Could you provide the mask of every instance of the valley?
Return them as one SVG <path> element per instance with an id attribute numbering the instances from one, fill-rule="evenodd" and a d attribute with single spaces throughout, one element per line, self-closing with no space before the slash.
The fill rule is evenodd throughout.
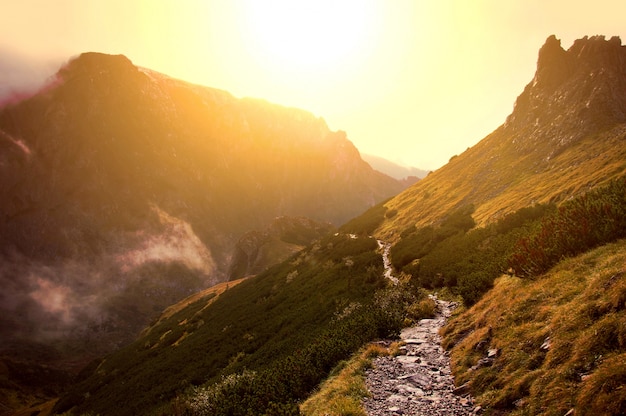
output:
<path id="1" fill-rule="evenodd" d="M 11 409 L 47 404 L 44 414 L 316 415 L 345 413 L 325 407 L 335 403 L 332 381 L 346 376 L 354 386 L 350 414 L 375 415 L 430 413 L 505 415 L 620 415 L 626 412 L 625 248 L 626 228 L 626 48 L 618 37 L 582 37 L 566 50 L 554 35 L 539 50 L 535 75 L 518 97 L 511 115 L 487 137 L 405 189 L 403 183 L 370 168 L 343 131 L 333 131 L 309 113 L 186 83 L 133 65 L 126 57 L 90 53 L 81 55 L 59 71 L 55 85 L 33 97 L 1 108 L 0 253 L 2 260 L 2 338 L 12 341 L 1 350 L 0 399 Z M 51 366 L 80 356 L 80 372 Z M 19 377 L 48 370 L 50 381 Z"/>

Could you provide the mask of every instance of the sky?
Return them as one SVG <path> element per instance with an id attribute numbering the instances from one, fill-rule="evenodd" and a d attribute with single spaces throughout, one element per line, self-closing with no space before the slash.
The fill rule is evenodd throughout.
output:
<path id="1" fill-rule="evenodd" d="M 516 98 L 534 75 L 538 51 L 548 36 L 555 34 L 566 50 L 578 38 L 595 35 L 620 36 L 626 44 L 626 2 L 622 0 L 385 0 L 133 0 L 0 0 L 0 94 L 34 85 L 55 73 L 61 64 L 83 52 L 92 51 L 126 55 L 134 64 L 194 83 L 225 90 L 238 97 L 256 97 L 287 106 L 301 108 L 325 119 L 331 130 L 343 130 L 362 153 L 374 154 L 404 165 L 433 171 L 496 129 L 511 112 Z"/>

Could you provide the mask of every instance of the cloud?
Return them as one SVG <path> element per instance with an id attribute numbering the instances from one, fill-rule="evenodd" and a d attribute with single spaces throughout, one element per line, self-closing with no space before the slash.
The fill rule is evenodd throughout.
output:
<path id="1" fill-rule="evenodd" d="M 36 289 L 30 293 L 30 297 L 41 305 L 42 308 L 45 312 L 57 315 L 65 323 L 73 323 L 72 308 L 70 302 L 70 297 L 72 290 L 67 286 L 56 284 L 53 282 L 40 277 L 35 278 Z"/>
<path id="2" fill-rule="evenodd" d="M 122 265 L 122 270 L 127 271 L 149 262 L 179 262 L 191 269 L 196 270 L 206 275 L 213 273 L 216 267 L 210 252 L 194 232 L 190 224 L 180 219 L 170 215 L 156 207 L 152 208 L 157 214 L 163 230 L 158 234 L 142 238 L 141 242 L 137 248 L 127 251 L 118 256 L 118 262 Z"/>

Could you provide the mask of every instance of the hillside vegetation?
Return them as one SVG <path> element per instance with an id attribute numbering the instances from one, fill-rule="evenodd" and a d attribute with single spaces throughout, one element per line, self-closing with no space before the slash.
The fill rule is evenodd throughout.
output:
<path id="1" fill-rule="evenodd" d="M 450 349 L 457 385 L 468 383 L 472 393 L 491 415 L 505 414 L 522 415 L 563 415 L 575 408 L 575 415 L 626 415 L 626 261 L 626 241 L 621 240 L 562 262 L 549 272 L 534 279 L 525 279 L 514 276 L 503 276 L 497 279 L 494 288 L 473 307 L 453 320 L 444 330 L 444 346 Z M 487 359 L 487 350 L 497 349 L 497 358 Z"/>
<path id="2" fill-rule="evenodd" d="M 62 412 L 74 408 L 77 413 L 88 411 L 103 414 L 151 414 L 163 409 L 186 409 L 193 414 L 230 415 L 261 414 L 279 409 L 289 413 L 297 411 L 297 402 L 304 399 L 338 362 L 346 358 L 369 340 L 396 334 L 404 321 L 404 308 L 424 295 L 406 288 L 385 289 L 388 282 L 383 278 L 382 259 L 375 239 L 336 234 L 323 239 L 270 270 L 224 291 L 215 300 L 211 294 L 197 300 L 191 299 L 181 308 L 172 308 L 136 341 L 85 370 L 80 382 L 57 404 L 56 411 Z M 117 405 L 120 401 L 126 404 L 121 410 Z"/>

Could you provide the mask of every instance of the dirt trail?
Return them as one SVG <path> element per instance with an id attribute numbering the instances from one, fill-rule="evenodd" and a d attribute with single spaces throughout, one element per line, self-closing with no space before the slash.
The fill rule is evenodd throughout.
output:
<path id="1" fill-rule="evenodd" d="M 369 416 L 398 415 L 468 415 L 480 413 L 480 407 L 474 407 L 472 398 L 466 394 L 462 395 L 458 388 L 455 394 L 454 378 L 451 374 L 449 356 L 441 347 L 438 331 L 448 318 L 456 304 L 434 298 L 437 304 L 437 314 L 435 318 L 421 320 L 418 325 L 402 330 L 401 337 L 405 344 L 401 350 L 401 354 L 395 357 L 379 357 L 373 360 L 373 368 L 366 372 L 366 384 L 372 397 L 364 399 L 364 406 Z"/>
<path id="2" fill-rule="evenodd" d="M 378 245 L 380 249 L 383 260 L 384 270 L 384 277 L 390 280 L 393 284 L 397 285 L 399 282 L 398 278 L 394 277 L 392 274 L 393 270 L 391 265 L 390 254 L 391 244 L 385 242 L 381 240 L 377 240 Z"/>

